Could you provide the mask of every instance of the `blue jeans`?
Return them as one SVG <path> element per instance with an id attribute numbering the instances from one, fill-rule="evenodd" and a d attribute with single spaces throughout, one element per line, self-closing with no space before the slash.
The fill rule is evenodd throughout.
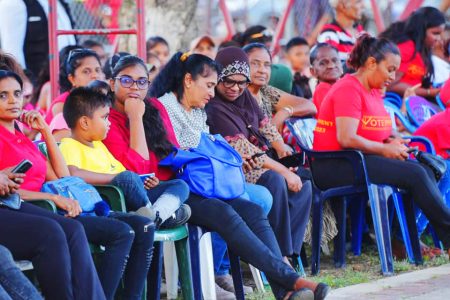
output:
<path id="1" fill-rule="evenodd" d="M 39 293 L 29 280 L 24 275 L 18 267 L 17 267 L 9 250 L 3 246 L 0 245 L 0 299 L 6 299 L 23 300 L 27 299 L 32 300 L 38 300 L 42 299 Z"/>
<path id="2" fill-rule="evenodd" d="M 174 196 L 178 199 L 177 203 L 168 203 L 169 201 L 158 204 L 161 206 L 168 205 L 173 213 L 189 196 L 189 186 L 183 181 L 178 179 L 167 181 L 161 181 L 156 187 L 146 190 L 139 176 L 135 173 L 128 171 L 126 171 L 119 174 L 112 180 L 111 184 L 120 187 L 123 193 L 125 198 L 127 211 L 135 211 L 142 207 L 147 205 L 149 202 L 156 205 L 157 200 L 164 197 L 166 195 L 170 195 Z"/>
<path id="3" fill-rule="evenodd" d="M 89 216 L 82 216 L 75 218 L 84 225 L 88 241 L 96 245 L 101 245 L 105 247 L 105 251 L 101 256 L 97 271 L 107 299 L 113 299 L 122 276 L 124 281 L 124 299 L 140 299 L 142 294 L 153 251 L 153 243 L 155 227 L 153 222 L 146 218 L 141 216 L 118 212 L 112 212 L 109 217 Z"/>
<path id="4" fill-rule="evenodd" d="M 227 253 L 227 247 L 226 243 L 216 231 L 211 233 L 212 238 L 213 256 L 215 274 L 218 276 L 225 275 L 229 273 L 230 266 L 230 262 Z M 243 199 L 248 200 L 256 204 L 262 208 L 265 216 L 267 216 L 272 206 L 273 200 L 272 196 L 268 190 L 263 186 L 247 183 L 246 184 L 246 192 L 240 197 Z"/>
<path id="5" fill-rule="evenodd" d="M 15 259 L 32 261 L 42 293 L 46 299 L 106 299 L 104 294 L 90 252 L 84 229 L 80 223 L 28 203 L 22 203 L 21 208 L 17 211 L 4 208 L 0 208 L 0 243 L 10 250 Z"/>

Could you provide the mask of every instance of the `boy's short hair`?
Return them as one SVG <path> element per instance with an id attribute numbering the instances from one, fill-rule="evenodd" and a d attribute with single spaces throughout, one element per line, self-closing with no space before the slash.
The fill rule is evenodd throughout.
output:
<path id="1" fill-rule="evenodd" d="M 312 49 L 310 53 L 310 62 L 311 66 L 312 66 L 317 57 L 318 53 L 319 50 L 323 48 L 328 48 L 334 50 L 338 55 L 339 53 L 339 52 L 337 48 L 327 43 L 317 43 Z"/>
<path id="2" fill-rule="evenodd" d="M 309 45 L 305 38 L 299 37 L 295 37 L 288 41 L 287 45 L 286 43 L 285 51 L 287 52 L 293 47 L 297 46 L 301 46 L 304 45 L 309 47 Z"/>
<path id="3" fill-rule="evenodd" d="M 95 111 L 99 108 L 107 106 L 111 106 L 110 98 L 102 93 L 91 88 L 85 87 L 79 87 L 72 90 L 69 95 L 64 105 L 63 111 L 63 115 L 69 128 L 74 129 L 76 126 L 77 122 L 81 117 L 86 116 L 92 118 Z"/>

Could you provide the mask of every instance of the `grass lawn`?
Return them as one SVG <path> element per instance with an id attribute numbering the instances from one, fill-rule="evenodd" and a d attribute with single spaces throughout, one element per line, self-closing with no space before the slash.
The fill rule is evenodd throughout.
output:
<path id="1" fill-rule="evenodd" d="M 375 245 L 363 247 L 361 256 L 354 256 L 351 252 L 347 252 L 346 260 L 347 266 L 343 269 L 337 269 L 334 267 L 332 255 L 328 256 L 321 254 L 321 268 L 318 276 L 310 276 L 310 268 L 305 269 L 308 279 L 318 282 L 325 282 L 334 289 L 356 284 L 367 282 L 382 278 L 377 249 Z M 449 263 L 448 257 L 445 255 L 431 259 L 424 257 L 424 264 L 420 266 L 416 266 L 410 263 L 406 260 L 394 260 L 394 270 L 396 274 L 413 271 Z M 256 292 L 248 297 L 248 299 L 275 299 L 270 291 L 270 287 L 266 287 L 267 291 L 264 293 Z M 310 257 L 308 252 L 308 254 L 308 260 Z"/>

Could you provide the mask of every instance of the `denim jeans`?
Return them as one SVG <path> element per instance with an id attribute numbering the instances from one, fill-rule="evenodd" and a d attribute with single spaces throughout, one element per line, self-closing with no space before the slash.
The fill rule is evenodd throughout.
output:
<path id="1" fill-rule="evenodd" d="M 40 294 L 29 280 L 25 276 L 18 267 L 17 267 L 9 250 L 3 246 L 0 245 L 0 299 L 29 300 L 41 300 L 42 298 Z"/>
<path id="2" fill-rule="evenodd" d="M 213 256 L 215 275 L 219 276 L 229 274 L 230 264 L 227 252 L 227 247 L 225 242 L 218 233 L 212 232 L 211 234 L 212 238 Z M 269 213 L 272 206 L 273 201 L 272 196 L 268 190 L 264 187 L 259 185 L 254 184 L 246 183 L 246 192 L 240 197 L 243 199 L 248 200 L 256 204 L 262 208 L 265 216 Z"/>
<path id="3" fill-rule="evenodd" d="M 76 219 L 82 223 L 85 229 L 88 241 L 96 245 L 101 245 L 105 247 L 105 251 L 101 256 L 100 262 L 97 268 L 98 274 L 104 290 L 107 299 L 113 299 L 122 276 L 124 280 L 124 299 L 139 299 L 141 298 L 147 274 L 151 261 L 155 228 L 153 222 L 146 218 L 141 216 L 118 212 L 112 212 L 109 217 L 89 216 L 81 216 Z"/>
<path id="4" fill-rule="evenodd" d="M 273 205 L 268 217 L 270 223 L 275 233 L 283 256 L 290 256 L 294 254 L 299 255 L 302 245 L 306 228 L 309 220 L 310 210 L 312 202 L 312 188 L 311 181 L 302 178 L 303 186 L 299 192 L 292 192 L 288 190 L 286 181 L 282 175 L 272 170 L 268 170 L 260 177 L 257 183 L 267 188 L 273 196 Z M 303 169 L 299 168 L 297 172 L 299 176 L 303 174 Z"/>
<path id="5" fill-rule="evenodd" d="M 112 180 L 111 184 L 120 187 L 125 197 L 127 211 L 135 211 L 142 207 L 147 205 L 150 201 L 153 205 L 154 210 L 160 212 L 160 217 L 164 220 L 166 219 L 178 209 L 181 203 L 185 202 L 189 195 L 189 186 L 183 181 L 178 179 L 167 181 L 161 181 L 156 187 L 146 190 L 139 176 L 135 173 L 128 171 L 126 171 L 119 174 Z"/>
<path id="6" fill-rule="evenodd" d="M 229 251 L 239 256 L 244 261 L 254 266 L 265 273 L 271 286 L 272 291 L 277 299 L 281 299 L 285 296 L 287 292 L 293 289 L 295 283 L 299 276 L 292 268 L 283 262 L 281 252 L 272 229 L 260 206 L 241 198 L 226 201 L 210 198 L 205 198 L 192 194 L 186 202 L 191 208 L 192 214 L 189 222 L 195 225 L 202 226 L 211 231 L 215 231 L 223 237 L 227 244 Z"/>
<path id="7" fill-rule="evenodd" d="M 4 208 L 0 208 L 0 226 L 2 230 L 0 236 L 0 243 L 10 250 L 16 260 L 32 260 L 42 293 L 46 299 L 106 299 L 92 259 L 83 226 L 78 222 L 43 209 L 28 203 L 22 203 L 21 209 L 17 211 Z"/>

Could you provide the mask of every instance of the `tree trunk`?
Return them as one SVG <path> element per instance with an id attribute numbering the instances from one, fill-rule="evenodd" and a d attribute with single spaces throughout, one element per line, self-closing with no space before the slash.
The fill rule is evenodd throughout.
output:
<path id="1" fill-rule="evenodd" d="M 188 50 L 190 41 L 199 35 L 199 26 L 195 19 L 198 2 L 198 0 L 145 0 L 146 28 L 146 38 L 157 35 L 161 36 L 167 40 L 170 46 L 171 52 Z M 136 1 L 128 0 L 124 0 L 121 11 L 119 20 L 121 28 L 135 28 L 136 20 Z M 127 36 L 123 35 L 120 40 L 119 49 L 122 51 L 127 51 L 131 53 L 136 53 L 136 40 L 134 36 Z"/>

